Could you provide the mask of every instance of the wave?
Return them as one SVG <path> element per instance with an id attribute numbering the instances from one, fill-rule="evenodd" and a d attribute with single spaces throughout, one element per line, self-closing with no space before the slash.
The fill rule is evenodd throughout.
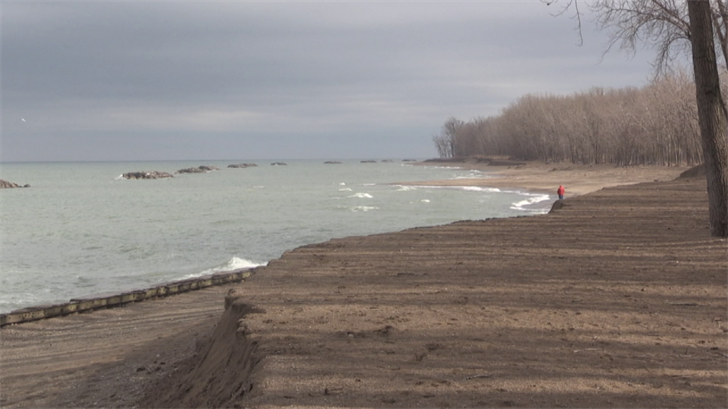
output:
<path id="1" fill-rule="evenodd" d="M 453 177 L 452 180 L 465 179 L 484 178 L 488 178 L 493 177 L 488 175 L 487 175 L 480 171 L 476 170 L 471 170 L 468 175 L 458 176 Z"/>
<path id="2" fill-rule="evenodd" d="M 185 279 L 200 277 L 215 274 L 215 273 L 233 271 L 241 269 L 248 269 L 264 265 L 267 263 L 256 263 L 249 260 L 236 257 L 233 257 L 225 263 L 209 269 L 196 273 L 188 274 L 182 278 Z"/>
<path id="3" fill-rule="evenodd" d="M 479 192 L 492 193 L 521 193 L 514 191 L 503 191 L 498 188 L 485 187 L 475 186 L 436 186 L 424 185 L 422 186 L 417 186 L 418 188 L 425 189 L 442 189 L 459 190 Z M 401 190 L 410 190 L 408 189 L 398 189 Z"/>
<path id="4" fill-rule="evenodd" d="M 515 210 L 521 211 L 538 212 L 543 213 L 547 211 L 547 209 L 537 208 L 529 208 L 529 206 L 533 206 L 539 203 L 549 200 L 550 196 L 546 194 L 537 194 L 533 195 L 527 194 L 532 197 L 511 204 L 510 209 Z"/>
<path id="5" fill-rule="evenodd" d="M 375 206 L 352 206 L 347 209 L 353 212 L 367 212 L 373 210 L 378 210 L 379 208 Z"/>
<path id="6" fill-rule="evenodd" d="M 352 198 L 373 198 L 373 196 L 367 193 L 357 193 L 348 197 Z"/>
<path id="7" fill-rule="evenodd" d="M 498 193 L 502 192 L 501 189 L 495 188 L 484 187 L 472 186 L 465 186 L 460 188 L 461 190 L 472 191 L 481 192 L 494 193 Z"/>

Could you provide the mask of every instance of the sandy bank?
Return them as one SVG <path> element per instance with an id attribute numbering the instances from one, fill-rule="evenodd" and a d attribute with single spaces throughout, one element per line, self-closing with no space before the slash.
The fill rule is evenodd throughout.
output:
<path id="1" fill-rule="evenodd" d="M 10 407 L 327 407 L 724 407 L 728 396 L 727 241 L 709 237 L 705 179 L 691 179 L 610 188 L 565 200 L 567 206 L 549 215 L 464 222 L 365 237 L 350 237 L 297 248 L 260 269 L 242 285 L 213 288 L 125 307 L 6 327 L 0 330 L 0 405 Z"/>

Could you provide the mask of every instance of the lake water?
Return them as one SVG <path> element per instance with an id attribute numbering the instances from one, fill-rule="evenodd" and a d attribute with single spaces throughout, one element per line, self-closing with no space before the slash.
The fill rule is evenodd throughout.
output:
<path id="1" fill-rule="evenodd" d="M 476 187 L 449 188 L 397 186 L 400 182 L 488 176 L 482 173 L 452 168 L 417 166 L 401 161 L 367 163 L 351 160 L 329 166 L 322 161 L 285 161 L 285 166 L 271 166 L 272 161 L 256 161 L 258 166 L 239 169 L 226 167 L 240 161 L 61 163 L 5 163 L 0 166 L 0 178 L 32 188 L 0 190 L 0 313 L 35 305 L 66 302 L 72 298 L 149 287 L 160 283 L 265 263 L 298 246 L 341 237 L 397 231 L 414 227 L 438 225 L 461 220 L 546 213 L 554 196 Z M 128 180 L 120 178 L 121 173 L 156 170 L 170 172 L 202 165 L 214 165 L 221 170 L 200 174 L 177 174 L 174 178 L 151 180 Z"/>

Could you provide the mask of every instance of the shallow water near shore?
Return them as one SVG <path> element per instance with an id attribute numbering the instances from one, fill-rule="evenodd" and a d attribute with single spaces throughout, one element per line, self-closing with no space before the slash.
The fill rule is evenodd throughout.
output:
<path id="1" fill-rule="evenodd" d="M 0 178 L 33 187 L 0 191 L 0 214 L 2 221 L 0 240 L 0 313 L 35 305 L 64 302 L 72 298 L 142 288 L 168 281 L 263 264 L 290 249 L 339 237 L 390 232 L 414 227 L 444 224 L 459 220 L 539 214 L 546 212 L 554 196 L 476 187 L 448 188 L 399 185 L 406 182 L 488 176 L 484 174 L 455 168 L 416 166 L 401 161 L 366 163 L 352 160 L 329 166 L 322 161 L 286 161 L 286 166 L 270 166 L 279 160 L 257 161 L 258 166 L 241 169 L 226 168 L 231 164 L 251 161 L 117 162 L 99 163 L 7 163 L 0 165 Z M 121 180 L 121 173 L 156 170 L 170 172 L 202 165 L 214 165 L 221 170 L 200 174 L 177 174 L 174 178 L 151 180 Z"/>

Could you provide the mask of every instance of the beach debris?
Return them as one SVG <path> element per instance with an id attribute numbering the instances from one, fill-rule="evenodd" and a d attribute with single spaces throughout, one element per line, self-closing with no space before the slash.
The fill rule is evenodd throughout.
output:
<path id="1" fill-rule="evenodd" d="M 469 376 L 464 379 L 467 380 L 482 378 L 489 378 L 493 376 L 492 374 L 477 374 L 475 375 Z"/>
<path id="2" fill-rule="evenodd" d="M 666 302 L 666 304 L 675 306 L 694 307 L 699 306 L 699 304 L 698 303 L 688 302 Z"/>

